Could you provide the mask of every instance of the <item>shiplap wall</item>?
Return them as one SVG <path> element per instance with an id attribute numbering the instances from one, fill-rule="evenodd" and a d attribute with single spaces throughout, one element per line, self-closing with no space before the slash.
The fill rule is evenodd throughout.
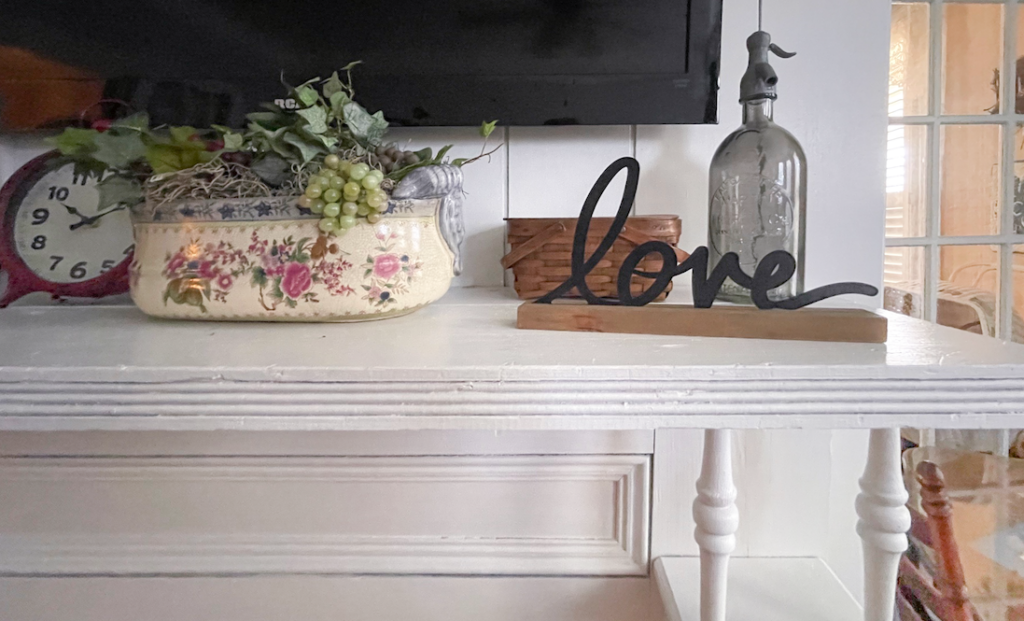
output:
<path id="1" fill-rule="evenodd" d="M 890 0 L 766 0 L 764 26 L 782 47 L 799 53 L 794 59 L 773 61 L 780 75 L 776 120 L 795 134 L 804 146 L 809 163 L 808 286 L 851 279 L 880 285 L 884 250 L 884 154 Z M 506 279 L 498 261 L 504 250 L 504 217 L 575 216 L 594 180 L 607 164 L 623 155 L 636 155 L 642 168 L 636 211 L 640 214 L 675 213 L 683 219 L 682 248 L 690 249 L 706 242 L 707 168 L 716 146 L 739 124 L 738 83 L 746 64 L 745 39 L 756 27 L 756 0 L 729 0 L 724 7 L 720 126 L 506 128 L 494 134 L 506 143 L 488 162 L 466 168 L 467 266 L 458 286 L 499 286 Z M 859 547 L 854 531 L 853 498 L 866 447 L 864 432 L 781 431 L 737 434 L 736 466 L 744 516 L 738 553 L 754 555 L 799 554 L 823 556 L 856 595 L 861 585 Z M 653 543 L 664 555 L 693 553 L 688 490 L 667 500 L 659 517 L 656 506 Z M 474 128 L 394 130 L 393 139 L 416 146 L 454 143 L 453 158 L 476 155 L 481 142 Z M 0 136 L 0 180 L 42 149 L 38 136 Z M 670 444 L 684 465 L 676 472 L 683 490 L 699 462 L 699 435 L 687 432 Z M 619 201 L 621 178 L 610 186 L 597 212 L 609 216 Z M 658 519 L 676 535 L 658 541 Z"/>

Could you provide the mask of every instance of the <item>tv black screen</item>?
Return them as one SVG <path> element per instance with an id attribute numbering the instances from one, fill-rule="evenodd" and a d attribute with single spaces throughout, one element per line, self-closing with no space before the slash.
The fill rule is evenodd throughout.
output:
<path id="1" fill-rule="evenodd" d="M 216 123 L 238 126 L 258 103 L 282 98 L 282 78 L 293 85 L 329 73 L 355 59 L 364 62 L 352 72 L 357 96 L 370 111 L 380 109 L 394 125 L 471 126 L 497 118 L 502 125 L 714 123 L 717 119 L 717 81 L 720 51 L 721 0 L 341 0 L 335 2 L 208 0 L 119 0 L 71 3 L 53 0 L 11 0 L 0 13 L 0 122 L 8 129 L 61 125 L 100 99 L 119 100 L 151 114 L 154 122 L 203 126 Z"/>

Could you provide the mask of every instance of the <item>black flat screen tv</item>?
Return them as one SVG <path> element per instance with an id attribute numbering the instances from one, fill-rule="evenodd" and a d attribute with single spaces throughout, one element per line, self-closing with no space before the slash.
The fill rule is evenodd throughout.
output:
<path id="1" fill-rule="evenodd" d="M 148 110 L 155 123 L 242 126 L 245 113 L 284 94 L 282 80 L 295 85 L 361 59 L 353 75 L 357 96 L 370 111 L 381 109 L 394 126 L 470 126 L 496 118 L 503 126 L 710 123 L 717 121 L 717 85 L 720 56 L 721 0 L 341 0 L 322 2 L 271 0 L 116 0 L 72 3 L 54 0 L 9 0 L 0 14 L 0 129 L 25 129 L 66 124 L 100 100 L 120 100 L 136 110 Z"/>

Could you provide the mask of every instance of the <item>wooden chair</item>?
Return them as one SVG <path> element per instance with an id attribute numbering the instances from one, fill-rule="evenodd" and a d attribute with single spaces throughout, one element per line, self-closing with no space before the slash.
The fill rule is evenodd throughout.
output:
<path id="1" fill-rule="evenodd" d="M 981 621 L 981 617 L 970 603 L 952 523 L 952 505 L 945 489 L 945 478 L 937 465 L 930 461 L 921 461 L 916 468 L 916 477 L 921 486 L 921 503 L 924 513 L 910 505 L 912 524 L 910 534 L 911 547 L 900 561 L 898 579 L 897 605 L 900 621 Z"/>

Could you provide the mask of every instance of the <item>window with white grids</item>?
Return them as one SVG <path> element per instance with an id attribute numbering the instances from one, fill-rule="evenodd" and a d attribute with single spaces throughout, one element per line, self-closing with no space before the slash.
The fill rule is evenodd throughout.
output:
<path id="1" fill-rule="evenodd" d="M 885 306 L 889 309 L 990 336 L 1024 342 L 1024 86 L 1024 19 L 1024 11 L 1017 0 L 999 2 L 925 0 L 893 3 L 890 51 L 889 122 L 886 159 L 886 213 Z"/>

